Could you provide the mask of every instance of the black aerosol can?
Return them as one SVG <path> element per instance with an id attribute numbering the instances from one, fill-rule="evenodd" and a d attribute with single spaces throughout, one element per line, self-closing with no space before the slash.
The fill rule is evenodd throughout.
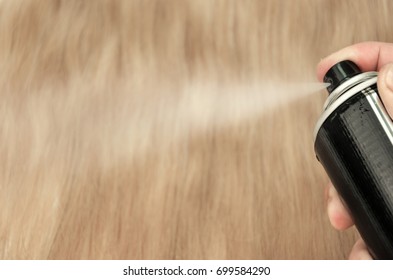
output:
<path id="1" fill-rule="evenodd" d="M 359 232 L 366 243 L 372 256 L 376 259 L 393 259 L 393 125 L 378 95 L 377 82 L 377 72 L 361 72 L 357 65 L 350 61 L 342 61 L 333 66 L 325 75 L 324 81 L 330 83 L 328 89 L 329 95 L 324 106 L 324 111 L 318 121 L 314 132 L 315 150 L 318 159 L 322 164 L 352 217 Z"/>

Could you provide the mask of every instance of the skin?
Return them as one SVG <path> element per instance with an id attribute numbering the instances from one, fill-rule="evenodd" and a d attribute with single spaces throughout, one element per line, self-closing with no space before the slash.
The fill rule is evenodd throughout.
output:
<path id="1" fill-rule="evenodd" d="M 377 42 L 365 42 L 350 46 L 332 54 L 321 60 L 317 67 L 317 76 L 319 81 L 322 81 L 325 74 L 333 65 L 342 60 L 350 60 L 357 64 L 363 72 L 370 71 L 379 71 L 378 80 L 378 87 L 380 96 L 385 107 L 390 116 L 393 117 L 393 44 Z M 346 230 L 354 224 L 348 212 L 342 204 L 338 194 L 331 182 L 326 187 L 325 195 L 327 203 L 327 212 L 331 223 L 334 228 L 338 230 Z M 349 259 L 367 260 L 372 259 L 363 240 L 359 239 L 355 244 L 349 256 Z"/>

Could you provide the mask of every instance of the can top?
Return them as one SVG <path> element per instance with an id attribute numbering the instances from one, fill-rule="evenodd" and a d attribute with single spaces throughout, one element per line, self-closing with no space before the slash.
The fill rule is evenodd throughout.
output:
<path id="1" fill-rule="evenodd" d="M 320 128 L 325 121 L 341 104 L 345 103 L 348 99 L 357 94 L 361 94 L 363 90 L 377 83 L 377 72 L 365 72 L 355 76 L 351 79 L 347 79 L 330 93 L 323 107 L 324 111 L 318 120 L 314 130 L 314 143 Z"/>
<path id="2" fill-rule="evenodd" d="M 326 83 L 330 83 L 330 87 L 327 87 L 327 92 L 328 90 L 329 94 L 333 92 L 336 88 L 347 80 L 361 73 L 362 73 L 359 67 L 353 62 L 349 60 L 345 60 L 345 61 L 338 62 L 338 63 L 331 67 L 325 75 L 323 81 Z"/>

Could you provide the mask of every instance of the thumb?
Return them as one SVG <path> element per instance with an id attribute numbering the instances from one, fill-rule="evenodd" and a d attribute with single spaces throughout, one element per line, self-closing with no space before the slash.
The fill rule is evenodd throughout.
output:
<path id="1" fill-rule="evenodd" d="M 377 81 L 379 94 L 384 105 L 390 117 L 393 118 L 393 63 L 391 63 L 384 65 L 380 70 L 378 76 L 378 83 Z"/>

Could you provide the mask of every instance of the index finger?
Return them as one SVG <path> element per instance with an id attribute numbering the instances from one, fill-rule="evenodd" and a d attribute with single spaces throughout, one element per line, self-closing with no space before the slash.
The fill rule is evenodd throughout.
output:
<path id="1" fill-rule="evenodd" d="M 345 48 L 336 52 L 321 60 L 317 67 L 317 77 L 319 81 L 322 81 L 324 76 L 329 69 L 335 64 L 341 61 L 346 60 L 350 60 L 359 66 L 362 71 L 377 71 L 384 65 L 390 62 L 393 62 L 393 44 L 389 43 L 375 42 L 363 42 Z"/>

